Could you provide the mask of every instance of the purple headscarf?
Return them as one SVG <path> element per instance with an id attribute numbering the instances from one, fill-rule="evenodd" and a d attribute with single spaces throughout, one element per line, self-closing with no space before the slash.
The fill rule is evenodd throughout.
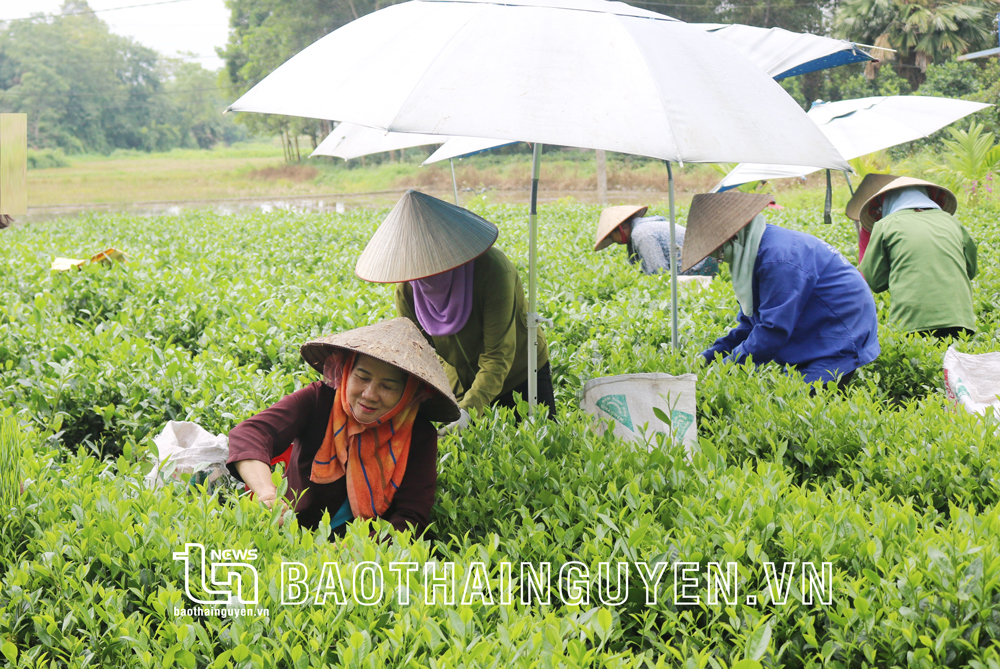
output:
<path id="1" fill-rule="evenodd" d="M 474 260 L 451 270 L 422 279 L 409 282 L 413 292 L 415 309 L 418 321 L 425 331 L 432 336 L 447 336 L 457 333 L 465 326 L 471 313 L 473 288 Z"/>

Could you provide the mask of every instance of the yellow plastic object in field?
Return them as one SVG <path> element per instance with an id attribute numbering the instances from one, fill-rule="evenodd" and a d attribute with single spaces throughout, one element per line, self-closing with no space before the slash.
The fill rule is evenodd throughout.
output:
<path id="1" fill-rule="evenodd" d="M 0 214 L 8 216 L 22 216 L 26 214 L 27 206 L 27 115 L 22 113 L 0 113 Z"/>
<path id="2" fill-rule="evenodd" d="M 114 248 L 109 248 L 92 256 L 89 260 L 83 259 L 64 258 L 60 257 L 54 259 L 51 268 L 52 271 L 67 271 L 71 269 L 80 267 L 89 262 L 91 263 L 102 262 L 110 265 L 113 261 L 126 262 L 126 257 L 124 253 Z"/>
<path id="3" fill-rule="evenodd" d="M 90 260 L 92 262 L 104 262 L 109 264 L 113 261 L 117 261 L 122 262 L 126 261 L 126 257 L 124 253 L 114 248 L 109 248 L 104 251 L 98 253 L 92 256 Z"/>
<path id="4" fill-rule="evenodd" d="M 51 268 L 52 271 L 67 271 L 76 267 L 80 267 L 88 261 L 84 259 L 76 259 L 59 257 L 54 259 Z"/>

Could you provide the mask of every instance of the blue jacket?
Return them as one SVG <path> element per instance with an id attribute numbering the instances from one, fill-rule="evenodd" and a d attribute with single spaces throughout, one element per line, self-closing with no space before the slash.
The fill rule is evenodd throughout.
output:
<path id="1" fill-rule="evenodd" d="M 750 354 L 755 364 L 770 362 L 794 366 L 809 384 L 817 380 L 829 382 L 874 360 L 880 352 L 877 334 L 877 315 L 873 297 L 862 275 L 833 247 L 812 235 L 767 224 L 761 240 L 754 268 L 753 286 L 755 313 L 749 318 L 740 310 L 738 314 L 738 326 L 702 354 L 710 361 L 720 354 L 728 360 L 743 363 Z"/>

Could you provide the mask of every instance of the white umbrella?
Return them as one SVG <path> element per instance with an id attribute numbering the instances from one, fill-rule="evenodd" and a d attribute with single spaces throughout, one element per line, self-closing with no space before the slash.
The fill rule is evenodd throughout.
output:
<path id="1" fill-rule="evenodd" d="M 752 63 L 776 80 L 858 62 L 873 60 L 872 56 L 862 50 L 853 42 L 805 33 L 798 33 L 778 28 L 763 28 L 739 24 L 694 23 L 692 25 L 724 40 L 746 55 Z M 422 164 L 427 164 L 477 153 L 508 144 L 489 139 L 454 137 L 449 139 Z"/>
<path id="2" fill-rule="evenodd" d="M 231 106 L 233 111 L 250 111 L 346 121 L 393 131 L 482 137 L 602 149 L 683 162 L 755 161 L 844 167 L 842 159 L 780 87 L 726 42 L 670 17 L 607 0 L 511 0 L 502 4 L 489 0 L 413 0 L 368 14 L 322 38 L 283 64 Z"/>
<path id="3" fill-rule="evenodd" d="M 529 220 L 529 405 L 536 400 L 536 205 L 541 143 L 606 150 L 684 162 L 777 162 L 849 169 L 836 150 L 781 87 L 725 41 L 669 17 L 608 0 L 414 0 L 371 13 L 327 35 L 279 67 L 229 108 L 234 110 L 342 120 L 394 131 L 495 138 L 533 143 L 532 193 Z M 676 345 L 676 263 L 672 263 L 673 333 Z M 674 217 L 671 179 L 671 223 Z"/>
<path id="4" fill-rule="evenodd" d="M 309 156 L 331 156 L 348 160 L 376 153 L 442 143 L 449 139 L 447 136 L 416 133 L 397 133 L 346 122 L 338 125 L 317 147 Z M 459 204 L 456 178 L 452 161 L 451 170 L 455 203 Z"/>
<path id="5" fill-rule="evenodd" d="M 444 160 L 449 160 L 479 153 L 492 149 L 517 143 L 505 140 L 500 140 L 471 137 L 451 137 L 422 163 L 427 165 Z"/>
<path id="6" fill-rule="evenodd" d="M 853 42 L 804 33 L 797 33 L 778 28 L 763 28 L 738 24 L 719 24 L 703 23 L 693 25 L 708 31 L 712 34 L 727 41 L 746 54 L 754 64 L 777 80 L 852 63 L 873 60 L 872 56 L 862 50 Z"/>
<path id="7" fill-rule="evenodd" d="M 510 144 L 510 141 L 469 137 L 454 137 L 416 133 L 391 132 L 347 122 L 339 124 L 317 147 L 309 156 L 331 156 L 348 160 L 371 154 L 435 144 L 443 144 L 439 149 L 424 161 L 424 165 L 467 155 Z M 458 204 L 458 195 L 453 162 L 451 170 L 455 203 Z"/>
<path id="8" fill-rule="evenodd" d="M 696 23 L 692 25 L 723 39 L 742 52 L 758 67 L 776 80 L 824 69 L 873 59 L 870 55 L 860 49 L 852 42 L 804 33 L 797 33 L 778 28 L 763 28 L 738 24 Z M 434 144 L 443 144 L 422 163 L 426 165 L 445 160 L 450 160 L 508 145 L 512 142 L 487 138 L 467 137 L 449 137 L 419 133 L 405 133 L 389 132 L 352 123 L 340 123 L 312 154 L 339 157 L 347 160 L 375 153 Z"/>
<path id="9" fill-rule="evenodd" d="M 983 103 L 928 96 L 889 96 L 862 98 L 835 102 L 814 104 L 807 114 L 831 141 L 844 158 L 848 160 L 913 140 L 923 138 L 964 117 L 991 105 Z M 714 188 L 712 192 L 728 190 L 745 183 L 780 178 L 803 177 L 824 167 L 775 164 L 755 164 L 745 163 L 737 166 Z"/>
<path id="10" fill-rule="evenodd" d="M 852 42 L 804 33 L 798 33 L 778 28 L 763 28 L 738 24 L 693 23 L 692 25 L 724 40 L 745 54 L 752 63 L 776 80 L 858 62 L 873 60 L 871 56 Z M 425 165 L 478 153 L 510 144 L 489 139 L 452 137 L 424 161 Z"/>
<path id="11" fill-rule="evenodd" d="M 448 139 L 444 136 L 416 133 L 394 133 L 353 123 L 340 123 L 334 129 L 317 147 L 310 156 L 328 156 L 337 157 L 347 160 L 376 153 L 434 144 L 440 144 Z"/>

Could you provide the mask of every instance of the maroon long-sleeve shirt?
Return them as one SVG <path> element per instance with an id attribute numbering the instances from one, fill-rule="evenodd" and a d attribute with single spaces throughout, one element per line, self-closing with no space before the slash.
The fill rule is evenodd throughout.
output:
<path id="1" fill-rule="evenodd" d="M 268 463 L 292 445 L 291 460 L 286 472 L 288 483 L 287 497 L 290 503 L 297 492 L 304 491 L 294 510 L 301 526 L 315 529 L 326 510 L 333 517 L 347 498 L 346 477 L 327 484 L 317 484 L 309 480 L 312 463 L 324 439 L 336 391 L 321 382 L 314 382 L 233 428 L 229 434 L 230 455 L 227 464 L 229 471 L 241 481 L 234 464 L 243 460 L 257 460 Z M 408 523 L 414 525 L 416 533 L 422 533 L 427 527 L 436 489 L 437 434 L 428 419 L 418 415 L 413 426 L 407 469 L 390 506 L 382 517 L 400 531 L 407 529 Z"/>

